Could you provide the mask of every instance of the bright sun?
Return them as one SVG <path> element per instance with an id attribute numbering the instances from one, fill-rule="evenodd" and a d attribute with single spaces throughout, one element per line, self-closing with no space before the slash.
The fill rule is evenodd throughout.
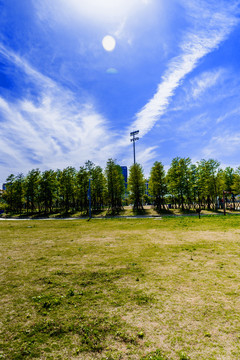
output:
<path id="1" fill-rule="evenodd" d="M 102 41 L 103 48 L 107 51 L 113 51 L 116 45 L 116 41 L 115 41 L 114 37 L 113 37 L 109 35 L 108 35 L 104 37 Z"/>

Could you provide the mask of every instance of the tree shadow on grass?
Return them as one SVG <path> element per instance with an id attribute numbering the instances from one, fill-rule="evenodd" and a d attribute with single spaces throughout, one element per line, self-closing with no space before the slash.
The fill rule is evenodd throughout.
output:
<path id="1" fill-rule="evenodd" d="M 173 211 L 169 209 L 163 208 L 160 210 L 159 211 L 156 207 L 155 209 L 156 213 L 159 215 L 173 215 Z"/>
<path id="2" fill-rule="evenodd" d="M 147 211 L 143 208 L 144 209 L 133 209 L 133 215 L 143 215 L 141 216 L 147 215 Z"/>

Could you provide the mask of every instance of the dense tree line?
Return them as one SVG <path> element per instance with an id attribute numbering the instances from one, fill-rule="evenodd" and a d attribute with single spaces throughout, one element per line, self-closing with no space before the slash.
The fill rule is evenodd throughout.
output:
<path id="1" fill-rule="evenodd" d="M 62 170 L 47 170 L 42 172 L 38 169 L 34 169 L 29 172 L 25 178 L 22 174 L 15 176 L 12 173 L 6 180 L 6 191 L 3 192 L 2 199 L 6 206 L 6 210 L 10 212 L 22 213 L 24 211 L 28 213 L 38 212 L 40 213 L 44 212 L 45 214 L 54 212 L 77 212 L 75 211 L 87 212 L 89 207 L 89 179 L 91 179 L 91 205 L 92 209 L 97 211 L 101 210 L 106 206 L 113 212 L 119 211 L 122 207 L 125 191 L 124 178 L 121 171 L 121 167 L 115 163 L 111 158 L 107 164 L 105 174 L 100 166 L 96 166 L 90 161 L 87 162 L 77 170 L 73 167 L 68 167 Z"/>
<path id="2" fill-rule="evenodd" d="M 185 209 L 198 208 L 202 209 L 215 210 L 223 205 L 223 194 L 227 202 L 231 201 L 233 208 L 235 205 L 235 195 L 240 194 L 240 166 L 235 170 L 229 166 L 224 170 L 220 168 L 220 163 L 212 159 L 207 160 L 203 159 L 196 164 L 192 164 L 191 159 L 176 157 L 172 161 L 166 175 L 161 162 L 155 162 L 151 170 L 149 184 L 152 201 L 159 210 L 168 203 L 177 208 Z"/>
<path id="3" fill-rule="evenodd" d="M 192 165 L 191 159 L 175 157 L 166 173 L 161 162 L 155 162 L 150 172 L 149 185 L 149 193 L 146 194 L 146 181 L 140 164 L 132 165 L 129 170 L 128 185 L 126 190 L 121 168 L 112 158 L 108 160 L 105 171 L 99 166 L 95 166 L 91 161 L 87 162 L 77 170 L 73 167 L 68 167 L 62 170 L 47 170 L 42 172 L 38 169 L 33 169 L 25 176 L 21 174 L 16 175 L 10 174 L 6 180 L 6 191 L 3 192 L 1 202 L 8 212 L 20 213 L 24 212 L 31 213 L 74 212 L 80 211 L 87 213 L 89 205 L 89 182 L 91 182 L 91 200 L 92 210 L 100 211 L 106 207 L 113 213 L 117 213 L 123 208 L 123 204 L 128 202 L 137 210 L 142 208 L 145 202 L 152 203 L 159 211 L 170 206 L 177 208 L 186 209 L 196 208 L 217 209 L 221 204 L 223 194 L 235 206 L 235 196 L 240 193 L 240 166 L 235 170 L 229 166 L 224 170 L 220 168 L 220 163 L 214 159 L 204 160 L 204 159 Z"/>

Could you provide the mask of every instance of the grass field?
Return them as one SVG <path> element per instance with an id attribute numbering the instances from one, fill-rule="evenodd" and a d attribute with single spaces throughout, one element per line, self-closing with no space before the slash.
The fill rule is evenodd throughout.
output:
<path id="1" fill-rule="evenodd" d="M 157 360 L 216 359 L 227 360 L 240 359 L 240 216 L 207 216 L 202 218 L 188 217 L 153 219 L 123 219 L 55 221 L 1 221 L 0 226 L 1 265 L 0 270 L 0 359 L 96 359 L 115 360 L 126 359 Z"/>
<path id="2" fill-rule="evenodd" d="M 138 210 L 134 210 L 132 206 L 124 206 L 117 214 L 113 214 L 117 217 L 126 217 L 139 215 L 148 217 L 165 216 L 171 216 L 169 215 L 177 216 L 188 215 L 197 215 L 196 209 L 189 209 L 187 208 L 183 210 L 180 208 L 175 209 L 173 208 L 165 210 L 165 208 L 159 211 L 152 205 L 144 205 L 143 209 Z M 49 218 L 62 218 L 62 219 L 71 217 L 72 218 L 88 218 L 88 211 L 65 212 L 63 213 L 55 211 L 55 212 L 48 214 L 43 212 L 39 212 L 29 213 L 25 210 L 21 214 L 13 213 L 4 213 L 0 214 L 0 218 L 12 218 L 23 219 L 30 218 L 28 219 Z M 113 217 L 112 212 L 106 208 L 98 211 L 92 211 L 92 216 L 95 218 L 109 217 Z M 207 210 L 201 209 L 201 215 L 223 215 L 223 209 L 213 210 Z M 236 210 L 231 210 L 227 208 L 226 213 L 230 215 L 235 214 L 240 215 L 240 211 L 238 207 Z"/>

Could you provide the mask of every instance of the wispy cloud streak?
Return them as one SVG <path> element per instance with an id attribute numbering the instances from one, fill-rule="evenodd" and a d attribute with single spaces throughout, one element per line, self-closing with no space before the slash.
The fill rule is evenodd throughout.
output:
<path id="1" fill-rule="evenodd" d="M 23 71 L 29 80 L 35 83 L 35 87 L 38 91 L 37 101 L 26 96 L 23 99 L 11 100 L 0 97 L 1 132 L 0 145 L 0 150 L 1 158 L 7 160 L 7 166 L 6 170 L 8 174 L 10 170 L 14 172 L 14 168 L 24 171 L 28 170 L 37 164 L 41 168 L 53 167 L 54 168 L 58 167 L 62 168 L 69 165 L 78 166 L 88 159 L 102 164 L 111 153 L 104 150 L 109 141 L 107 121 L 102 115 L 96 112 L 93 106 L 90 102 L 79 103 L 68 89 L 63 88 L 46 76 L 36 70 L 22 58 L 6 48 L 0 43 L 0 55 L 5 57 L 8 61 Z M 103 152 L 98 150 L 103 148 Z M 6 171 L 2 170 L 2 174 Z"/>
<path id="2" fill-rule="evenodd" d="M 227 37 L 238 22 L 233 7 L 231 7 L 231 12 L 227 7 L 227 5 L 213 14 L 212 13 L 205 3 L 202 3 L 202 8 L 191 8 L 191 15 L 196 27 L 193 31 L 185 32 L 184 40 L 181 46 L 181 54 L 173 59 L 170 63 L 166 72 L 153 97 L 136 115 L 136 119 L 131 125 L 129 129 L 139 129 L 142 136 L 149 132 L 162 115 L 164 114 L 168 106 L 175 91 L 179 86 L 187 75 L 196 67 L 200 59 L 217 48 Z M 199 22 L 199 14 L 201 14 L 201 19 L 204 19 L 200 26 Z"/>
<path id="3" fill-rule="evenodd" d="M 51 79 L 46 76 L 45 76 L 33 68 L 27 61 L 17 54 L 0 43 L 0 55 L 2 56 L 8 61 L 18 67 L 22 69 L 26 74 L 27 75 L 33 78 L 39 82 L 39 85 L 46 86 L 50 88 L 56 88 L 56 84 Z"/>
<path id="4" fill-rule="evenodd" d="M 223 75 L 224 71 L 221 69 L 216 70 L 218 71 L 214 71 L 210 72 L 210 71 L 205 72 L 199 77 L 192 82 L 192 94 L 193 99 L 197 99 L 208 90 L 214 86 L 215 86 L 218 81 Z"/>

